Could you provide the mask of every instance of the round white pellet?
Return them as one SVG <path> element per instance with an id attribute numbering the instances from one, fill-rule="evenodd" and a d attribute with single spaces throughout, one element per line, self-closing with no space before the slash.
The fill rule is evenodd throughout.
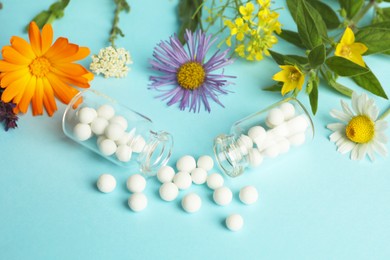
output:
<path id="1" fill-rule="evenodd" d="M 169 182 L 171 182 L 172 181 L 175 174 L 175 172 L 173 168 L 169 166 L 163 166 L 158 170 L 157 175 L 158 180 L 162 183 Z"/>
<path id="2" fill-rule="evenodd" d="M 192 179 L 192 182 L 199 185 L 205 183 L 207 178 L 207 171 L 205 169 L 201 168 L 194 168 L 196 169 L 192 170 L 190 174 Z"/>
<path id="3" fill-rule="evenodd" d="M 107 138 L 103 135 L 97 137 L 97 141 L 96 142 L 98 146 L 100 145 L 101 141 L 105 140 Z"/>
<path id="4" fill-rule="evenodd" d="M 189 213 L 193 213 L 197 212 L 201 208 L 202 202 L 200 196 L 195 193 L 189 193 L 183 197 L 181 204 L 184 210 Z"/>
<path id="5" fill-rule="evenodd" d="M 285 137 L 290 135 L 289 126 L 288 128 L 287 123 L 283 123 L 279 125 L 268 131 L 268 133 L 273 135 L 275 137 Z"/>
<path id="6" fill-rule="evenodd" d="M 277 108 L 274 108 L 270 110 L 267 116 L 267 121 L 271 124 L 275 126 L 279 125 L 284 122 L 284 115 L 281 109 Z"/>
<path id="7" fill-rule="evenodd" d="M 116 141 L 115 142 L 119 145 L 123 144 L 127 144 L 132 141 L 133 136 L 132 134 L 128 132 L 124 132 L 122 136 Z"/>
<path id="8" fill-rule="evenodd" d="M 131 195 L 128 200 L 128 205 L 132 211 L 137 212 L 144 210 L 147 206 L 148 202 L 148 200 L 145 194 L 138 192 L 136 192 Z"/>
<path id="9" fill-rule="evenodd" d="M 130 147 L 125 144 L 124 144 L 117 146 L 116 155 L 117 159 L 122 162 L 129 162 L 131 158 L 132 154 L 132 151 Z"/>
<path id="10" fill-rule="evenodd" d="M 248 132 L 248 135 L 253 141 L 257 146 L 260 146 L 263 141 L 264 141 L 266 137 L 266 133 L 265 129 L 261 126 L 254 126 L 250 128 Z"/>
<path id="11" fill-rule="evenodd" d="M 74 127 L 73 132 L 75 137 L 80 141 L 84 141 L 90 138 L 92 135 L 91 127 L 87 124 L 79 123 Z"/>
<path id="12" fill-rule="evenodd" d="M 190 172 L 194 169 L 196 168 L 196 162 L 194 158 L 195 157 L 189 156 L 191 155 L 187 155 L 182 157 L 177 161 L 176 166 L 177 170 L 180 171 Z"/>
<path id="13" fill-rule="evenodd" d="M 98 117 L 102 117 L 106 119 L 106 120 L 110 120 L 115 114 L 115 111 L 113 107 L 107 104 L 101 106 L 97 109 L 97 113 Z"/>
<path id="14" fill-rule="evenodd" d="M 237 142 L 239 145 L 240 146 L 244 146 L 248 149 L 252 148 L 253 146 L 253 142 L 251 138 L 249 136 L 245 135 L 242 134 L 239 138 Z"/>
<path id="15" fill-rule="evenodd" d="M 131 147 L 133 150 L 133 152 L 140 153 L 142 152 L 146 144 L 146 142 L 144 138 L 142 136 L 138 135 L 139 136 L 134 137 L 132 141 L 131 142 Z"/>
<path id="16" fill-rule="evenodd" d="M 298 133 L 304 133 L 309 125 L 304 115 L 300 115 L 293 118 L 288 121 L 287 126 L 289 129 L 290 135 L 291 135 Z"/>
<path id="17" fill-rule="evenodd" d="M 110 119 L 110 123 L 114 123 L 118 124 L 125 130 L 126 130 L 128 126 L 128 122 L 127 122 L 126 118 L 125 118 L 122 116 L 116 115 L 118 116 L 114 116 Z"/>
<path id="18" fill-rule="evenodd" d="M 118 124 L 114 123 L 111 123 L 106 127 L 105 132 L 106 137 L 114 141 L 116 141 L 120 139 L 124 133 L 124 129 Z"/>
<path id="19" fill-rule="evenodd" d="M 206 181 L 209 188 L 214 190 L 223 186 L 224 182 L 224 181 L 223 177 L 219 174 L 217 173 L 213 173 L 208 176 Z"/>
<path id="20" fill-rule="evenodd" d="M 213 197 L 214 200 L 216 204 L 223 206 L 225 206 L 231 203 L 233 195 L 231 190 L 228 187 L 224 186 L 214 190 Z"/>
<path id="21" fill-rule="evenodd" d="M 225 222 L 228 229 L 232 231 L 239 231 L 243 227 L 244 221 L 241 215 L 237 214 L 233 214 L 227 217 Z"/>
<path id="22" fill-rule="evenodd" d="M 197 161 L 197 166 L 198 168 L 202 168 L 207 171 L 209 171 L 214 167 L 214 163 L 213 158 L 207 155 L 202 155 L 204 156 L 199 157 Z"/>
<path id="23" fill-rule="evenodd" d="M 268 117 L 265 121 L 266 126 L 271 129 L 272 128 L 276 127 L 274 126 L 276 125 L 271 124 L 268 119 Z"/>
<path id="24" fill-rule="evenodd" d="M 173 178 L 173 182 L 180 190 L 184 190 L 189 188 L 190 187 L 192 183 L 192 179 L 190 174 L 188 172 L 180 171 L 182 172 L 178 172 Z"/>
<path id="25" fill-rule="evenodd" d="M 277 143 L 280 155 L 281 154 L 283 154 L 288 152 L 290 148 L 290 143 L 288 139 L 284 138 L 282 139 Z"/>
<path id="26" fill-rule="evenodd" d="M 254 204 L 258 199 L 258 193 L 257 189 L 253 186 L 246 186 L 242 188 L 239 193 L 239 197 L 240 201 L 247 205 Z"/>
<path id="27" fill-rule="evenodd" d="M 299 133 L 289 137 L 288 139 L 291 145 L 295 146 L 299 146 L 303 144 L 305 141 L 305 133 Z"/>
<path id="28" fill-rule="evenodd" d="M 85 108 L 81 108 L 78 112 L 78 118 L 81 123 L 88 124 L 92 122 L 97 116 L 97 113 L 95 109 L 88 107 L 83 107 Z"/>
<path id="29" fill-rule="evenodd" d="M 288 120 L 295 116 L 295 107 L 291 103 L 287 102 L 280 105 L 280 108 L 283 113 L 285 120 Z"/>
<path id="30" fill-rule="evenodd" d="M 134 193 L 141 192 L 145 189 L 146 185 L 146 180 L 142 175 L 138 174 L 133 174 L 135 175 L 131 175 L 127 180 L 126 185 L 129 191 Z"/>
<path id="31" fill-rule="evenodd" d="M 279 146 L 276 142 L 274 145 L 270 146 L 263 151 L 262 153 L 263 155 L 268 157 L 271 158 L 276 158 L 279 154 L 280 153 L 279 150 Z"/>
<path id="32" fill-rule="evenodd" d="M 94 134 L 99 135 L 103 135 L 107 126 L 109 125 L 108 120 L 102 117 L 97 117 L 92 121 L 91 125 L 91 129 Z"/>
<path id="33" fill-rule="evenodd" d="M 100 175 L 97 181 L 97 186 L 98 190 L 104 193 L 109 193 L 113 191 L 115 189 L 116 185 L 116 180 L 112 175 L 108 174 L 103 174 L 101 175 Z"/>
<path id="34" fill-rule="evenodd" d="M 178 188 L 174 183 L 170 182 L 166 182 L 162 184 L 159 189 L 160 198 L 166 201 L 172 201 L 176 199 L 179 193 L 179 189 Z"/>
<path id="35" fill-rule="evenodd" d="M 249 160 L 249 163 L 251 167 L 255 167 L 261 164 L 263 160 L 263 156 L 261 154 L 258 149 L 254 148 L 252 148 L 249 152 L 248 156 Z"/>
<path id="36" fill-rule="evenodd" d="M 109 139 L 105 139 L 101 141 L 99 145 L 99 149 L 102 154 L 106 156 L 109 156 L 115 153 L 117 148 L 115 142 Z"/>

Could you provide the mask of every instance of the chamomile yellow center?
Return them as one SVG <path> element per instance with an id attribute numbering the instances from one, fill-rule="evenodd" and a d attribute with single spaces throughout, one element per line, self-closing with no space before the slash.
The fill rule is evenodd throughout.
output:
<path id="1" fill-rule="evenodd" d="M 375 130 L 375 125 L 373 121 L 368 117 L 364 115 L 360 115 L 352 118 L 349 122 L 346 128 L 345 132 L 348 139 L 356 143 L 366 143 L 372 140 L 374 136 Z"/>
<path id="2" fill-rule="evenodd" d="M 38 77 L 45 77 L 50 71 L 50 67 L 51 67 L 50 63 L 46 58 L 42 57 L 39 57 L 35 59 L 30 63 L 29 68 L 31 74 Z"/>
<path id="3" fill-rule="evenodd" d="M 200 63 L 196 62 L 188 62 L 184 64 L 178 69 L 177 76 L 177 81 L 179 85 L 185 89 L 190 90 L 194 90 L 198 88 L 204 83 L 206 74 L 204 69 L 202 65 Z"/>

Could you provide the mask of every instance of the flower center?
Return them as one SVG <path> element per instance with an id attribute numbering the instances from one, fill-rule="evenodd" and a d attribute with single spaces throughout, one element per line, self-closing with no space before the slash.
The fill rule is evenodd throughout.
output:
<path id="1" fill-rule="evenodd" d="M 345 131 L 347 138 L 356 143 L 366 143 L 372 140 L 373 137 L 375 132 L 374 122 L 371 119 L 364 115 L 360 115 L 352 118 L 348 124 Z"/>
<path id="2" fill-rule="evenodd" d="M 31 62 L 29 66 L 30 73 L 38 77 L 45 77 L 47 73 L 51 72 L 50 71 L 50 67 L 51 67 L 50 63 L 46 58 L 42 57 L 38 57 Z"/>
<path id="3" fill-rule="evenodd" d="M 299 72 L 293 71 L 289 73 L 288 79 L 293 82 L 294 82 L 299 80 L 300 76 Z"/>
<path id="4" fill-rule="evenodd" d="M 352 53 L 351 48 L 348 46 L 347 45 L 343 45 L 341 51 L 341 55 L 344 57 L 350 57 Z"/>
<path id="5" fill-rule="evenodd" d="M 196 62 L 188 62 L 184 64 L 178 69 L 177 76 L 177 80 L 179 85 L 184 88 L 189 90 L 193 90 L 199 88 L 203 83 L 204 82 L 206 73 L 203 67 L 200 63 Z"/>

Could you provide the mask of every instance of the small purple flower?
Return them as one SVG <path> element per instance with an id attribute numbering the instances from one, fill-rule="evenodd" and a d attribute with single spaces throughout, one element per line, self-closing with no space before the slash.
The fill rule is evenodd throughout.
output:
<path id="1" fill-rule="evenodd" d="M 3 122 L 4 120 L 5 127 L 5 131 L 8 131 L 8 129 L 17 127 L 17 125 L 16 121 L 18 120 L 18 116 L 14 113 L 14 109 L 16 106 L 16 104 L 12 103 L 13 102 L 7 103 L 4 102 L 0 99 L 0 122 Z M 0 89 L 0 98 L 1 96 L 4 90 L 2 89 Z"/>
<path id="2" fill-rule="evenodd" d="M 185 38 L 187 51 L 181 43 L 176 35 L 170 37 L 169 41 L 163 41 L 154 48 L 153 55 L 154 59 L 150 61 L 153 69 L 160 72 L 162 75 L 149 77 L 151 81 L 150 89 L 165 92 L 157 97 L 163 100 L 169 99 L 167 105 L 172 105 L 178 103 L 181 110 L 185 110 L 188 106 L 189 111 L 199 112 L 202 102 L 207 112 L 211 111 L 208 99 L 210 98 L 215 102 L 224 107 L 218 98 L 218 94 L 227 94 L 228 92 L 223 88 L 230 83 L 226 78 L 236 78 L 233 76 L 227 76 L 222 73 L 218 74 L 213 74 L 212 72 L 232 63 L 234 61 L 227 57 L 229 50 L 222 52 L 217 51 L 205 62 L 207 52 L 216 39 L 211 40 L 211 35 L 207 35 L 200 30 L 194 33 L 186 29 Z"/>

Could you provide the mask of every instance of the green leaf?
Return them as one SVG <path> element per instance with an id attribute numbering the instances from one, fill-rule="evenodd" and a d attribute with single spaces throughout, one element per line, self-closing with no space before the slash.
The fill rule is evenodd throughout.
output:
<path id="1" fill-rule="evenodd" d="M 390 50 L 390 29 L 379 28 L 375 28 L 371 27 L 372 28 L 363 29 L 358 31 L 355 36 L 355 40 L 356 42 L 360 42 L 364 44 L 368 47 L 368 50 L 362 55 L 368 55 L 372 54 L 385 52 Z"/>
<path id="2" fill-rule="evenodd" d="M 286 3 L 289 11 L 292 17 L 296 24 L 297 22 L 296 23 L 297 7 L 297 0 L 286 0 Z"/>
<path id="3" fill-rule="evenodd" d="M 317 111 L 318 105 L 318 85 L 316 81 L 312 81 L 311 83 L 312 85 L 312 89 L 309 95 L 309 97 L 311 108 L 313 115 L 315 115 Z"/>
<path id="4" fill-rule="evenodd" d="M 35 21 L 38 27 L 41 28 L 47 23 L 51 20 L 51 12 L 47 11 L 42 11 L 42 12 L 35 16 L 32 20 L 33 21 Z M 28 24 L 26 29 L 28 30 Z"/>
<path id="5" fill-rule="evenodd" d="M 372 24 L 359 28 L 359 31 L 362 30 L 375 28 L 384 29 L 389 29 L 390 27 L 390 21 L 385 21 L 387 22 L 376 23 Z"/>
<path id="6" fill-rule="evenodd" d="M 298 0 L 296 19 L 298 29 L 298 33 L 301 39 L 303 44 L 310 50 L 322 43 L 322 38 L 321 33 L 318 26 L 318 20 L 315 19 L 313 15 L 309 10 L 308 5 L 304 0 Z"/>
<path id="7" fill-rule="evenodd" d="M 202 10 L 203 0 L 181 0 L 180 2 L 179 0 L 178 11 L 178 17 L 180 25 L 178 35 L 180 41 L 184 44 L 185 40 L 184 41 L 185 30 L 188 29 L 193 32 L 200 26 L 201 28 L 201 22 Z"/>
<path id="8" fill-rule="evenodd" d="M 364 3 L 364 0 L 339 0 L 340 6 L 345 10 L 347 14 L 347 18 L 352 19 L 359 11 L 362 7 Z"/>
<path id="9" fill-rule="evenodd" d="M 272 58 L 274 59 L 277 64 L 282 65 L 287 65 L 285 64 L 294 65 L 304 65 L 308 63 L 308 59 L 305 57 L 300 56 L 296 55 L 284 55 L 271 50 L 269 50 L 270 53 Z"/>
<path id="10" fill-rule="evenodd" d="M 335 56 L 328 58 L 326 61 L 327 66 L 333 71 L 337 74 L 341 76 L 345 76 L 349 77 L 367 73 L 369 72 L 369 69 L 368 69 L 357 64 L 351 61 L 341 57 Z"/>
<path id="11" fill-rule="evenodd" d="M 320 13 L 328 29 L 335 29 L 339 27 L 340 25 L 340 21 L 338 16 L 333 10 L 333 9 L 326 4 L 320 1 L 316 0 L 309 0 L 310 5 Z"/>
<path id="12" fill-rule="evenodd" d="M 388 98 L 378 79 L 376 77 L 370 70 L 368 73 L 363 74 L 352 77 L 352 80 L 358 85 L 364 89 L 367 90 L 372 93 L 383 98 L 388 99 Z"/>
<path id="13" fill-rule="evenodd" d="M 320 45 L 314 48 L 309 52 L 308 59 L 311 68 L 315 69 L 322 65 L 325 61 L 326 55 L 325 45 L 323 44 Z"/>
<path id="14" fill-rule="evenodd" d="M 349 88 L 341 84 L 340 84 L 333 80 L 329 80 L 328 82 L 329 86 L 330 86 L 335 90 L 344 95 L 348 97 L 352 97 L 352 95 L 353 91 Z"/>
<path id="15" fill-rule="evenodd" d="M 305 47 L 302 42 L 301 38 L 300 38 L 298 33 L 293 31 L 287 30 L 282 30 L 281 34 L 278 35 L 278 36 L 286 41 L 295 45 L 298 47 L 303 48 Z"/>
<path id="16" fill-rule="evenodd" d="M 283 84 L 282 82 L 279 82 L 271 86 L 263 88 L 264 91 L 277 92 L 281 92 Z"/>

